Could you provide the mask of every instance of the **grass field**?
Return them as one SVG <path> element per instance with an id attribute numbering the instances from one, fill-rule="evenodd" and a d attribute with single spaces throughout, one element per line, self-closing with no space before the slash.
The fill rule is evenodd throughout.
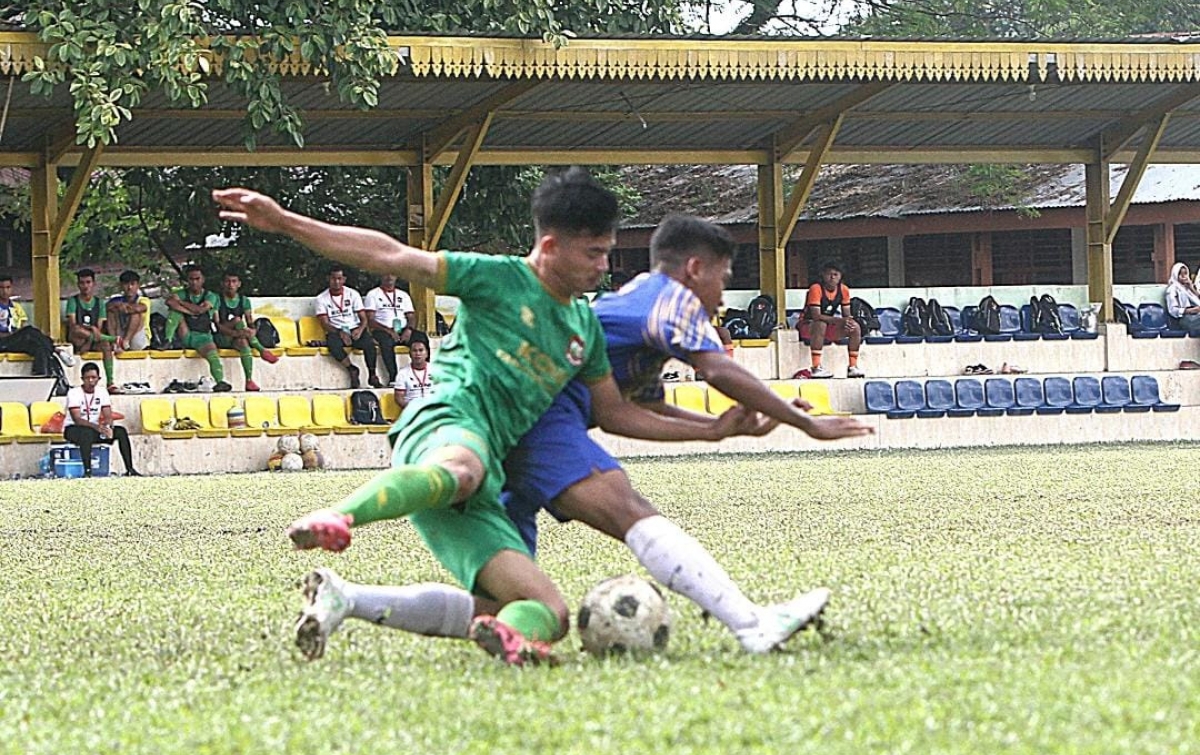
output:
<path id="1" fill-rule="evenodd" d="M 674 594 L 675 631 L 667 654 L 646 660 L 595 660 L 578 652 L 574 634 L 565 641 L 563 666 L 522 670 L 503 667 L 467 643 L 414 637 L 355 621 L 333 638 L 324 660 L 301 663 L 290 644 L 289 625 L 299 604 L 296 580 L 313 565 L 330 564 L 352 580 L 394 583 L 447 579 L 405 523 L 385 523 L 358 530 L 353 548 L 339 556 L 291 552 L 281 532 L 301 512 L 330 503 L 370 473 L 0 483 L 0 753 L 121 753 L 364 752 L 397 753 L 902 753 L 1196 753 L 1200 743 L 1200 446 L 1154 445 L 1122 447 L 681 459 L 630 463 L 634 484 L 712 549 L 755 600 L 775 601 L 822 583 L 834 589 L 825 638 L 808 631 L 771 657 L 742 656 L 729 633 Z M 581 528 L 546 524 L 540 561 L 574 603 L 600 578 L 639 569 L 621 545 Z"/>

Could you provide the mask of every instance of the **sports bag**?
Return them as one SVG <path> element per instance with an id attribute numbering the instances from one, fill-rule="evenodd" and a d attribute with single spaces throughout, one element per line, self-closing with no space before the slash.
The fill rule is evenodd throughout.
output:
<path id="1" fill-rule="evenodd" d="M 255 319 L 254 324 L 257 339 L 265 348 L 269 349 L 276 348 L 280 342 L 280 335 L 277 329 L 271 320 L 266 317 L 260 317 Z"/>
<path id="2" fill-rule="evenodd" d="M 752 338 L 768 338 L 777 325 L 777 312 L 773 298 L 767 295 L 759 295 L 752 299 L 747 307 L 748 315 L 747 320 Z"/>
<path id="3" fill-rule="evenodd" d="M 382 415 L 381 406 L 377 395 L 371 391 L 365 390 L 357 390 L 350 394 L 351 412 L 350 420 L 352 424 L 363 425 L 375 425 L 388 424 Z"/>
<path id="4" fill-rule="evenodd" d="M 993 296 L 987 294 L 980 302 L 974 317 L 974 330 L 981 334 L 999 335 L 1000 331 L 1000 306 Z"/>
<path id="5" fill-rule="evenodd" d="M 948 312 L 940 304 L 936 299 L 929 299 L 927 306 L 929 319 L 927 324 L 930 335 L 949 336 L 954 335 L 954 328 Z"/>
<path id="6" fill-rule="evenodd" d="M 1044 294 L 1040 297 L 1031 297 L 1030 303 L 1031 313 L 1031 327 L 1034 332 L 1050 334 L 1062 334 L 1063 330 L 1057 302 L 1050 294 Z"/>
<path id="7" fill-rule="evenodd" d="M 880 331 L 881 327 L 880 321 L 872 305 L 863 299 L 858 297 L 852 297 L 850 301 L 850 309 L 851 317 L 858 322 L 864 334 Z"/>
<path id="8" fill-rule="evenodd" d="M 932 334 L 929 324 L 929 309 L 925 300 L 919 297 L 911 297 L 902 314 L 902 330 L 907 335 L 921 337 Z"/>

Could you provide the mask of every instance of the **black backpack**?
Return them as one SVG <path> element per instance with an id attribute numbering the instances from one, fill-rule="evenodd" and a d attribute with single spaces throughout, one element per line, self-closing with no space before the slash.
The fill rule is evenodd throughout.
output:
<path id="1" fill-rule="evenodd" d="M 873 306 L 863 299 L 858 297 L 853 297 L 850 301 L 850 309 L 851 317 L 858 322 L 864 334 L 880 331 L 881 327 L 881 323 Z"/>
<path id="2" fill-rule="evenodd" d="M 1034 332 L 1048 334 L 1062 334 L 1063 330 L 1057 302 L 1050 294 L 1044 294 L 1040 297 L 1031 297 L 1030 301 L 1031 317 L 1031 327 Z"/>
<path id="3" fill-rule="evenodd" d="M 268 349 L 276 348 L 280 343 L 280 334 L 272 321 L 266 317 L 260 317 L 255 319 L 254 324 L 257 339 L 262 346 Z"/>
<path id="4" fill-rule="evenodd" d="M 750 327 L 746 319 L 742 317 L 737 317 L 726 320 L 723 326 L 728 330 L 731 339 L 739 340 L 751 338 Z"/>
<path id="5" fill-rule="evenodd" d="M 989 295 L 982 298 L 974 317 L 974 329 L 977 333 L 996 335 L 1000 333 L 1000 306 L 993 296 Z"/>
<path id="6" fill-rule="evenodd" d="M 929 335 L 950 336 L 954 335 L 954 327 L 949 315 L 936 299 L 930 299 L 927 305 L 929 319 L 927 325 L 929 331 Z"/>
<path id="7" fill-rule="evenodd" d="M 767 295 L 759 295 L 752 299 L 748 306 L 748 315 L 747 320 L 752 338 L 769 338 L 777 323 L 777 312 L 773 298 Z"/>
<path id="8" fill-rule="evenodd" d="M 351 411 L 350 420 L 352 424 L 363 425 L 378 425 L 387 424 L 386 420 L 383 418 L 379 398 L 374 392 L 366 390 L 356 390 L 350 395 Z"/>
<path id="9" fill-rule="evenodd" d="M 921 337 L 932 334 L 929 324 L 930 320 L 928 304 L 921 297 L 911 297 L 902 314 L 902 331 L 907 335 Z"/>
<path id="10" fill-rule="evenodd" d="M 168 342 L 165 336 L 167 321 L 167 317 L 160 313 L 156 312 L 150 315 L 150 329 L 151 333 L 149 349 L 158 351 L 183 348 L 179 339 L 178 332 L 172 340 Z"/>
<path id="11" fill-rule="evenodd" d="M 1140 330 L 1140 323 L 1131 319 L 1129 312 L 1128 306 L 1118 299 L 1114 297 L 1112 301 L 1115 322 L 1126 325 L 1128 331 Z"/>

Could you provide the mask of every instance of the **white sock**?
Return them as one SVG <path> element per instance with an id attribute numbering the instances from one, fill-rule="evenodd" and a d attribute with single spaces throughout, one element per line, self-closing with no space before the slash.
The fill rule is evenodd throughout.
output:
<path id="1" fill-rule="evenodd" d="M 345 592 L 354 603 L 354 609 L 350 615 L 359 619 L 421 635 L 460 638 L 466 638 L 474 610 L 474 598 L 463 589 L 439 583 L 424 583 L 406 586 L 381 586 L 346 583 Z"/>
<path id="2" fill-rule="evenodd" d="M 687 597 L 733 631 L 758 624 L 757 606 L 746 597 L 729 576 L 701 544 L 665 517 L 657 515 L 639 521 L 626 532 L 625 543 L 654 578 L 669 589 Z"/>

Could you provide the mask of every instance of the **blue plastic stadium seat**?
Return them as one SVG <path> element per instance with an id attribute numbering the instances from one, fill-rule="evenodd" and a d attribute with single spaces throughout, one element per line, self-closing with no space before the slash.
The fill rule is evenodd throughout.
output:
<path id="1" fill-rule="evenodd" d="M 865 382 L 864 389 L 864 395 L 867 412 L 873 414 L 883 414 L 896 410 L 894 390 L 890 382 L 874 380 Z"/>
<path id="2" fill-rule="evenodd" d="M 1164 307 L 1156 303 L 1143 303 L 1138 306 L 1138 315 L 1143 331 L 1157 330 L 1161 338 L 1181 338 L 1187 336 L 1185 331 L 1170 328 L 1166 311 Z"/>
<path id="3" fill-rule="evenodd" d="M 955 416 L 950 413 L 956 409 L 956 404 L 953 386 L 949 381 L 942 379 L 930 379 L 924 384 L 927 409 L 916 412 L 919 417 L 938 417 L 944 415 Z M 937 412 L 934 414 L 924 414 L 923 412 Z"/>
<path id="4" fill-rule="evenodd" d="M 1111 375 L 1101 378 L 1103 401 L 1102 406 L 1111 407 L 1128 412 L 1140 413 L 1150 411 L 1150 407 L 1133 404 L 1131 392 L 1128 380 L 1122 376 Z M 1097 411 L 1102 411 L 1098 406 Z"/>
<path id="5" fill-rule="evenodd" d="M 1017 405 L 1016 396 L 1012 382 L 1004 378 L 988 378 L 985 382 L 985 400 L 988 407 L 1001 411 L 1010 416 L 1027 416 L 1034 414 L 1034 407 L 1023 407 Z"/>
<path id="6" fill-rule="evenodd" d="M 985 399 L 984 385 L 974 378 L 957 379 L 954 386 L 957 408 L 949 416 L 970 416 L 974 414 L 986 417 L 1004 415 L 1004 410 L 988 406 Z"/>
<path id="7" fill-rule="evenodd" d="M 1060 341 L 1070 339 L 1072 330 L 1078 330 L 1079 326 L 1079 318 L 1078 311 L 1071 305 L 1064 305 L 1060 304 L 1058 307 L 1059 318 L 1062 329 L 1062 333 L 1041 333 L 1041 339 L 1049 341 Z M 1032 331 L 1032 310 L 1031 305 L 1025 305 L 1022 309 L 1023 327 Z M 1064 306 L 1069 307 L 1074 315 L 1074 323 L 1073 328 L 1068 326 L 1067 321 L 1063 319 L 1063 311 Z M 1028 321 L 1026 321 L 1026 312 L 1028 312 Z"/>
<path id="8" fill-rule="evenodd" d="M 1154 412 L 1170 412 L 1179 410 L 1180 405 L 1163 402 L 1160 397 L 1158 381 L 1151 375 L 1136 375 L 1131 379 L 1132 397 L 1133 403 L 1142 406 L 1149 406 Z"/>
<path id="9" fill-rule="evenodd" d="M 983 337 L 984 341 L 991 342 L 1001 342 L 1012 341 L 1014 333 L 1020 331 L 1020 322 L 1019 313 L 1016 308 L 1010 305 L 1000 305 L 1000 332 L 997 334 L 985 334 Z"/>
<path id="10" fill-rule="evenodd" d="M 1042 339 L 1042 334 L 1032 331 L 1031 307 L 1027 304 L 1017 310 L 1009 305 L 1001 305 L 1001 331 L 1006 333 L 1006 307 L 1016 311 L 1017 330 L 1012 332 L 1013 341 L 1033 341 Z"/>
<path id="11" fill-rule="evenodd" d="M 1050 377 L 1043 380 L 1044 406 L 1036 408 L 1037 414 L 1056 414 L 1065 412 L 1068 407 L 1074 404 L 1074 399 L 1071 387 L 1070 381 L 1062 377 Z"/>
<path id="12" fill-rule="evenodd" d="M 1165 310 L 1159 304 L 1153 307 L 1143 304 L 1135 308 L 1131 305 L 1123 305 L 1130 318 L 1129 334 L 1135 338 L 1144 339 L 1159 337 L 1166 324 Z"/>
<path id="13" fill-rule="evenodd" d="M 1046 401 L 1042 382 L 1036 378 L 1022 377 L 1014 380 L 1014 387 L 1017 405 L 1022 408 L 1031 409 L 1040 414 L 1060 414 L 1064 411 L 1062 407 L 1049 406 Z"/>
<path id="14" fill-rule="evenodd" d="M 977 342 L 983 340 L 983 336 L 973 330 L 974 318 L 977 309 L 976 305 L 963 307 L 959 315 L 960 321 L 957 326 L 955 340 L 961 342 Z"/>
<path id="15" fill-rule="evenodd" d="M 1077 340 L 1092 340 L 1098 338 L 1098 332 L 1091 332 L 1083 330 L 1081 317 L 1078 309 L 1072 304 L 1059 303 L 1059 309 L 1060 319 L 1063 325 L 1064 332 L 1072 339 Z"/>
<path id="16" fill-rule="evenodd" d="M 945 413 L 928 409 L 925 403 L 924 390 L 919 382 L 911 380 L 900 380 L 895 385 L 897 411 L 888 413 L 889 418 L 908 418 L 915 415 L 927 418 L 933 418 L 941 416 Z"/>
<path id="17" fill-rule="evenodd" d="M 876 314 L 880 322 L 880 336 L 866 336 L 864 340 L 868 344 L 886 344 L 893 343 L 900 332 L 900 326 L 901 314 L 899 310 L 889 307 L 881 307 L 876 309 Z"/>
<path id="18" fill-rule="evenodd" d="M 1072 382 L 1074 398 L 1074 404 L 1066 409 L 1067 413 L 1082 414 L 1100 410 L 1102 399 L 1101 382 L 1093 376 L 1079 376 L 1074 378 Z"/>

